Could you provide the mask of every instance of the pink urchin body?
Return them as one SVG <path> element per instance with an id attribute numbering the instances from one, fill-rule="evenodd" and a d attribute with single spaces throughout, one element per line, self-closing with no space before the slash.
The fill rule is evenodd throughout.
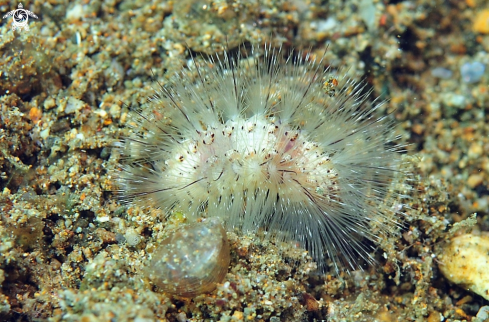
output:
<path id="1" fill-rule="evenodd" d="M 279 63 L 281 52 L 266 47 L 264 57 L 233 61 L 226 55 L 221 59 L 209 59 L 206 67 L 185 70 L 168 86 L 163 86 L 145 109 L 138 112 L 135 130 L 119 147 L 124 159 L 120 175 L 122 197 L 132 201 L 147 201 L 168 211 L 178 208 L 190 217 L 220 216 L 228 226 L 252 232 L 262 228 L 276 235 L 298 241 L 323 266 L 328 257 L 338 271 L 340 262 L 350 269 L 358 268 L 358 257 L 371 262 L 372 258 L 362 239 L 376 240 L 380 236 L 371 230 L 372 225 L 387 233 L 397 224 L 394 217 L 379 210 L 378 206 L 386 195 L 400 164 L 399 147 L 391 144 L 392 121 L 375 117 L 376 110 L 382 103 L 375 105 L 366 100 L 368 95 L 363 93 L 365 86 L 346 77 L 334 78 L 336 91 L 325 91 L 324 81 L 334 75 L 317 63 L 290 56 L 283 64 Z"/>

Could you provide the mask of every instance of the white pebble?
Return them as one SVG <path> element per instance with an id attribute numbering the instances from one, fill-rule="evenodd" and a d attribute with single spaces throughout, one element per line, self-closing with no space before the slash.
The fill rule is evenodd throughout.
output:
<path id="1" fill-rule="evenodd" d="M 139 244 L 141 240 L 141 236 L 140 235 L 136 230 L 132 229 L 128 229 L 125 234 L 124 236 L 129 246 L 135 246 Z"/>
<path id="2" fill-rule="evenodd" d="M 489 318 L 489 306 L 482 306 L 479 310 L 476 316 L 478 318 L 482 320 L 485 320 Z"/>
<path id="3" fill-rule="evenodd" d="M 461 285 L 465 288 L 489 300 L 489 270 L 487 269 L 489 264 L 489 237 L 479 236 L 468 234 L 455 237 L 450 242 L 443 250 L 439 257 L 440 262 L 439 269 L 446 278 L 453 283 Z"/>

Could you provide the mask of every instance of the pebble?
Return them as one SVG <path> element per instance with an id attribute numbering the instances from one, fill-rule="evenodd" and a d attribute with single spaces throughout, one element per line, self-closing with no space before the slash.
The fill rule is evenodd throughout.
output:
<path id="1" fill-rule="evenodd" d="M 181 227 L 178 231 L 171 233 L 158 247 L 153 253 L 149 266 L 144 269 L 147 276 L 153 283 L 169 294 L 190 298 L 195 296 L 213 291 L 216 287 L 217 283 L 221 283 L 227 273 L 230 260 L 229 244 L 226 233 L 219 219 L 211 218 L 203 222 L 198 222 Z"/>
<path id="2" fill-rule="evenodd" d="M 442 99 L 447 106 L 458 108 L 464 108 L 465 106 L 466 99 L 464 95 L 457 94 L 453 93 L 447 93 Z"/>
<path id="3" fill-rule="evenodd" d="M 67 114 L 71 114 L 81 110 L 85 104 L 83 101 L 76 98 L 70 96 L 67 100 L 63 100 L 62 105 L 61 103 L 60 107 L 64 107 L 64 112 Z"/>
<path id="4" fill-rule="evenodd" d="M 459 285 L 481 296 L 489 301 L 489 270 L 487 269 L 489 264 L 489 237 L 477 236 L 470 234 L 454 237 L 444 248 L 439 257 L 439 268 L 443 275 L 451 282 Z"/>
<path id="5" fill-rule="evenodd" d="M 325 20 L 320 20 L 311 22 L 311 27 L 315 27 L 318 32 L 323 32 L 333 30 L 336 28 L 337 28 L 338 23 L 335 18 L 331 17 Z"/>
<path id="6" fill-rule="evenodd" d="M 460 70 L 462 79 L 463 82 L 468 83 L 475 83 L 479 81 L 483 75 L 485 70 L 485 65 L 479 62 L 473 62 L 471 63 L 466 63 L 462 65 Z"/>
<path id="7" fill-rule="evenodd" d="M 483 180 L 483 176 L 479 174 L 474 174 L 470 175 L 467 181 L 468 186 L 472 188 L 474 188 L 482 184 Z"/>
<path id="8" fill-rule="evenodd" d="M 485 10 L 480 11 L 476 16 L 473 23 L 473 30 L 476 32 L 485 34 L 489 34 L 489 9 L 485 9 Z"/>
<path id="9" fill-rule="evenodd" d="M 451 70 L 441 67 L 437 67 L 431 70 L 431 75 L 434 77 L 442 79 L 448 79 L 452 77 L 453 73 Z"/>
<path id="10" fill-rule="evenodd" d="M 489 318 L 489 306 L 482 306 L 479 310 L 476 316 L 476 317 L 480 319 L 485 320 Z"/>

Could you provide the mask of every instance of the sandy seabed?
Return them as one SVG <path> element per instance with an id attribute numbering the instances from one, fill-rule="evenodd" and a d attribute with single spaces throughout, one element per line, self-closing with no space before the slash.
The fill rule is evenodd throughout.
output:
<path id="1" fill-rule="evenodd" d="M 1 20 L 0 35 L 0 320 L 11 321 L 418 321 L 479 321 L 475 317 L 488 300 L 448 281 L 440 272 L 438 259 L 449 239 L 463 232 L 485 237 L 489 228 L 488 216 L 489 136 L 489 76 L 468 67 L 489 64 L 489 7 L 484 0 L 438 1 L 427 0 L 374 2 L 369 0 L 295 1 L 191 1 L 75 1 L 71 2 L 37 1 L 22 4 L 38 16 L 28 20 L 29 30 L 12 31 L 12 17 Z M 410 196 L 397 202 L 404 209 L 403 228 L 375 247 L 379 265 L 339 276 L 315 273 L 315 265 L 306 252 L 294 246 L 228 231 L 232 259 L 228 274 L 215 291 L 189 299 L 170 296 L 156 287 L 140 272 L 159 243 L 186 218 L 180 213 L 168 215 L 160 209 L 122 206 L 114 194 L 113 170 L 118 167 L 118 157 L 111 146 L 130 131 L 131 109 L 154 93 L 155 78 L 164 84 L 189 61 L 192 54 L 197 59 L 248 43 L 261 45 L 269 41 L 274 45 L 320 56 L 328 47 L 324 60 L 334 68 L 347 67 L 350 78 L 365 79 L 374 88 L 374 95 L 388 100 L 379 115 L 391 113 L 399 124 L 400 141 L 410 144 L 404 171 L 411 173 L 409 181 L 395 188 Z M 18 2 L 0 1 L 0 16 L 17 8 Z"/>

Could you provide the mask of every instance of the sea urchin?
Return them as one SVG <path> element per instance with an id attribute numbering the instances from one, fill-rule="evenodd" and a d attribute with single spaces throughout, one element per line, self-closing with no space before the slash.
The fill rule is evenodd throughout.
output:
<path id="1" fill-rule="evenodd" d="M 393 122 L 388 118 L 375 116 L 383 102 L 371 102 L 364 82 L 356 82 L 345 75 L 339 76 L 324 66 L 322 58 L 319 62 L 304 54 L 282 57 L 282 51 L 266 45 L 259 56 L 255 47 L 250 56 L 240 54 L 234 59 L 229 54 L 209 58 L 199 65 L 195 61 L 176 75 L 171 84 L 161 86 L 145 107 L 138 110 L 133 123 L 133 133 L 119 144 L 122 160 L 119 174 L 120 192 L 125 201 L 140 201 L 152 204 L 167 211 L 178 209 L 191 217 L 221 217 L 229 229 L 237 228 L 250 233 L 261 229 L 281 238 L 295 240 L 310 253 L 320 266 L 325 266 L 328 257 L 335 268 L 356 269 L 360 259 L 373 260 L 363 239 L 377 240 L 380 232 L 390 232 L 396 225 L 396 219 L 380 210 L 379 205 L 386 196 L 400 165 L 399 145 L 392 143 Z"/>

